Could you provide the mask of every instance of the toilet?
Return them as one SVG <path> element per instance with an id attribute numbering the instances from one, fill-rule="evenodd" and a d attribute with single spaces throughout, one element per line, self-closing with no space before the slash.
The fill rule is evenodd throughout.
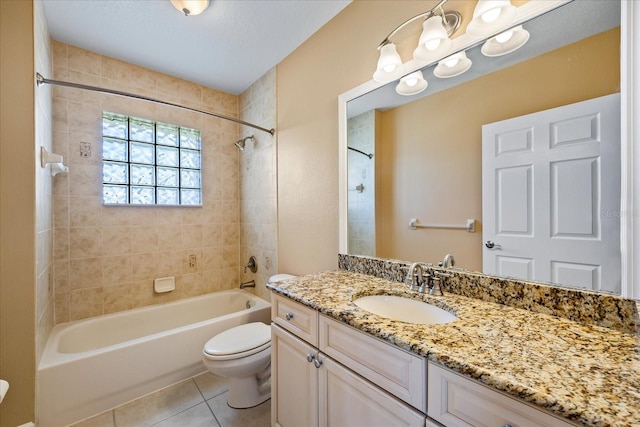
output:
<path id="1" fill-rule="evenodd" d="M 268 400 L 271 396 L 270 369 L 271 347 L 271 327 L 261 322 L 253 322 L 231 328 L 216 335 L 207 342 L 203 349 L 203 361 L 205 366 L 211 373 L 230 379 L 228 401 L 230 407 L 239 409 L 254 407 Z M 269 284 L 295 277 L 288 274 L 279 274 L 270 277 Z"/>

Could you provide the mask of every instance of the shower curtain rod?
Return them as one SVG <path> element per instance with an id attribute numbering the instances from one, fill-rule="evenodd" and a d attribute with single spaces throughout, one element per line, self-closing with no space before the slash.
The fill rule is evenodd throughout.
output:
<path id="1" fill-rule="evenodd" d="M 275 129 L 269 129 L 241 120 L 219 114 L 192 108 L 181 105 L 144 96 L 100 87 L 49 79 L 43 77 L 40 73 L 36 73 L 36 81 L 38 86 L 45 84 L 49 84 L 80 89 L 93 91 L 120 96 L 138 99 L 183 109 L 211 116 L 234 122 L 243 125 L 268 133 L 272 136 L 275 134 Z"/>
<path id="2" fill-rule="evenodd" d="M 347 147 L 348 149 L 359 153 L 371 159 L 373 158 L 373 154 L 371 153 L 366 153 L 362 151 L 351 147 Z"/>

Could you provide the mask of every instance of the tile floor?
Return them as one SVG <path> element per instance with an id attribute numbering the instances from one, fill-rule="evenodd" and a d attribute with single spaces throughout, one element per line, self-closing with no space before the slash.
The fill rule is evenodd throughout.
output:
<path id="1" fill-rule="evenodd" d="M 144 426 L 167 427 L 270 427 L 270 400 L 254 408 L 238 410 L 229 407 L 227 403 L 228 385 L 226 379 L 209 373 L 205 373 L 153 393 L 73 425 L 73 427 L 140 427 Z"/>

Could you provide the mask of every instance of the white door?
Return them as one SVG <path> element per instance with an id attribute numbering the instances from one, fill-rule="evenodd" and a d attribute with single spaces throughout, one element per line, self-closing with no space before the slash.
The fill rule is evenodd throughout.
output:
<path id="1" fill-rule="evenodd" d="M 621 284 L 620 219 L 620 95 L 615 94 L 490 124 L 483 126 L 483 269 L 485 273 L 620 293 Z"/>

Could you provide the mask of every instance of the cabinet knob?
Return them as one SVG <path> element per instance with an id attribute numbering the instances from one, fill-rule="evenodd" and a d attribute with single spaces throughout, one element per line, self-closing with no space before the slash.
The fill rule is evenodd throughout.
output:
<path id="1" fill-rule="evenodd" d="M 510 424 L 506 424 L 502 427 L 511 427 L 511 425 Z"/>
<path id="2" fill-rule="evenodd" d="M 313 354 L 308 354 L 306 357 L 307 361 L 310 363 L 314 361 L 315 357 L 315 355 Z"/>
<path id="3" fill-rule="evenodd" d="M 314 364 L 316 368 L 320 368 L 323 363 L 322 360 L 318 359 L 315 359 L 314 362 Z"/>
<path id="4" fill-rule="evenodd" d="M 292 319 L 294 316 L 294 314 L 289 312 L 290 313 L 286 313 L 285 317 L 288 321 Z"/>

